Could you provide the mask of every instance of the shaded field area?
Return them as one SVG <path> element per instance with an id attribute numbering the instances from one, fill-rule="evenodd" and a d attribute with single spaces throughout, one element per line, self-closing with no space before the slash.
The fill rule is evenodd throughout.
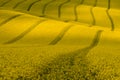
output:
<path id="1" fill-rule="evenodd" d="M 106 49 L 110 49 L 112 48 L 108 47 L 104 48 L 103 46 L 97 47 L 99 48 L 94 49 L 89 52 L 88 51 L 87 49 L 81 49 L 77 46 L 49 46 L 45 47 L 23 47 L 11 48 L 5 47 L 0 49 L 0 68 L 1 74 L 0 72 L 1 80 L 7 79 L 8 80 L 18 79 L 23 80 L 43 80 L 56 79 L 54 80 L 61 79 L 65 80 L 69 79 L 72 80 L 70 79 L 80 80 L 78 79 L 87 80 L 85 79 L 92 80 L 96 79 L 100 80 L 104 80 L 105 79 L 110 80 L 114 79 L 115 80 L 119 80 L 120 78 L 120 74 L 119 70 L 120 64 L 119 65 L 120 60 L 119 50 L 115 48 L 113 48 L 109 51 L 106 51 Z M 113 50 L 116 51 L 116 54 L 112 53 Z M 90 53 L 88 55 L 84 55 L 86 53 Z M 81 50 L 77 51 L 79 49 Z M 102 48 L 102 52 L 101 50 Z"/>
<path id="2" fill-rule="evenodd" d="M 119 24 L 120 18 L 119 1 L 117 0 L 59 0 L 4 0 L 0 0 L 0 80 L 120 80 L 120 68 L 119 70 L 120 64 L 120 35 L 119 37 L 120 31 Z"/>

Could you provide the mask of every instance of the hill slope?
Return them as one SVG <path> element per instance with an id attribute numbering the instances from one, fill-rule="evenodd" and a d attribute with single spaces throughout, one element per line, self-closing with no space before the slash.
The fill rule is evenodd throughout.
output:
<path id="1" fill-rule="evenodd" d="M 18 0 L 20 1 L 14 0 L 0 0 L 0 58 L 0 80 L 120 80 L 120 69 L 119 71 L 120 64 L 120 35 L 119 37 L 120 32 L 119 28 L 120 22 L 119 24 L 120 17 L 119 13 L 120 13 L 119 7 L 118 0 L 90 0 L 92 1 L 86 0 L 46 0 Z"/>

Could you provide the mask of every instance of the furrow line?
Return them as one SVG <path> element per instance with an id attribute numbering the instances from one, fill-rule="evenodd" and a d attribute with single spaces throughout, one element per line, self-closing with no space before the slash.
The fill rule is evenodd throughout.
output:
<path id="1" fill-rule="evenodd" d="M 18 6 L 28 0 L 24 0 L 19 2 L 12 8 L 15 9 L 18 7 Z"/>
<path id="2" fill-rule="evenodd" d="M 51 74 L 54 73 L 59 73 L 60 69 L 62 71 L 60 72 L 68 73 L 68 74 L 72 72 L 74 69 L 72 69 L 76 67 L 74 66 L 78 66 L 79 68 L 80 69 L 76 72 L 80 72 L 78 74 L 84 73 L 85 74 L 81 77 L 83 78 L 84 77 L 85 79 L 86 80 L 88 79 L 83 76 L 87 75 L 86 74 L 86 71 L 87 73 L 89 69 L 88 66 L 89 65 L 86 59 L 86 55 L 89 53 L 90 49 L 87 47 L 88 48 L 84 48 L 73 52 L 68 53 L 64 55 L 61 55 L 54 59 L 53 61 L 43 68 L 43 71 L 39 73 L 40 77 L 43 77 L 42 74 L 44 74 L 44 77 Z M 95 40 L 94 38 L 93 43 L 96 43 L 97 41 L 97 45 L 98 44 L 100 37 L 101 33 L 101 29 L 100 32 L 99 30 L 95 36 Z M 71 74 L 70 78 L 72 76 Z M 48 71 L 49 69 L 49 73 Z"/>
<path id="3" fill-rule="evenodd" d="M 54 45 L 58 43 L 64 36 L 67 32 L 73 25 L 68 25 L 70 26 L 65 27 L 58 35 L 53 41 L 48 44 L 50 45 Z"/>
<path id="4" fill-rule="evenodd" d="M 58 18 L 62 17 L 61 16 L 61 7 L 65 4 L 70 2 L 72 0 L 68 0 L 59 5 L 58 10 Z"/>
<path id="5" fill-rule="evenodd" d="M 43 9 L 42 10 L 42 16 L 45 16 L 45 12 L 47 7 L 50 3 L 54 2 L 56 0 L 52 0 L 50 1 L 44 5 Z"/>
<path id="6" fill-rule="evenodd" d="M 82 0 L 80 4 L 83 4 L 85 0 Z"/>
<path id="7" fill-rule="evenodd" d="M 84 3 L 84 0 L 81 1 L 81 2 L 75 5 L 74 10 L 75 17 L 75 21 L 79 21 L 78 20 L 77 8 L 79 5 Z"/>
<path id="8" fill-rule="evenodd" d="M 90 43 L 92 44 L 87 47 L 82 49 L 79 49 L 73 52 L 71 52 L 71 60 L 72 58 L 71 63 L 74 65 L 76 59 L 78 58 L 82 60 L 84 60 L 85 59 L 87 55 L 90 51 L 91 50 L 98 45 L 98 44 L 100 40 L 101 35 L 103 31 L 101 30 L 99 30 L 96 34 L 94 38 L 92 43 Z"/>
<path id="9" fill-rule="evenodd" d="M 0 27 L 1 27 L 10 21 L 20 16 L 22 16 L 22 14 L 19 14 L 15 15 L 11 17 L 0 23 Z"/>
<path id="10" fill-rule="evenodd" d="M 91 49 L 97 46 L 99 42 L 101 34 L 103 31 L 101 30 L 99 30 L 96 34 L 91 45 L 90 44 L 89 49 Z"/>
<path id="11" fill-rule="evenodd" d="M 35 4 L 40 1 L 42 0 L 38 0 L 34 2 L 30 4 L 30 5 L 27 10 L 27 11 L 31 11 L 30 10 L 34 4 Z"/>
<path id="12" fill-rule="evenodd" d="M 0 7 L 2 7 L 11 1 L 13 0 L 9 0 L 0 5 Z"/>
<path id="13" fill-rule="evenodd" d="M 25 31 L 16 37 L 9 41 L 2 44 L 11 44 L 21 39 L 30 32 L 41 23 L 47 20 L 41 20 L 39 21 L 33 25 Z"/>
<path id="14" fill-rule="evenodd" d="M 92 17 L 92 21 L 93 20 L 90 26 L 90 27 L 96 24 L 95 17 L 93 11 L 93 6 L 92 8 L 91 6 L 90 11 Z"/>
<path id="15" fill-rule="evenodd" d="M 111 23 L 111 31 L 114 31 L 115 28 L 113 20 L 109 13 L 110 8 L 111 6 L 110 7 L 111 1 L 112 0 L 108 0 L 108 10 L 107 8 L 106 12 Z"/>
<path id="16" fill-rule="evenodd" d="M 114 23 L 112 18 L 109 13 L 109 10 L 107 8 L 106 12 L 111 23 L 111 31 L 114 31 L 115 29 Z"/>
<path id="17" fill-rule="evenodd" d="M 93 12 L 93 8 L 97 6 L 97 4 L 98 0 L 95 0 L 95 1 L 94 5 L 90 8 L 90 12 L 93 20 L 91 25 L 90 26 L 90 27 L 96 24 L 96 22 L 95 17 Z"/>

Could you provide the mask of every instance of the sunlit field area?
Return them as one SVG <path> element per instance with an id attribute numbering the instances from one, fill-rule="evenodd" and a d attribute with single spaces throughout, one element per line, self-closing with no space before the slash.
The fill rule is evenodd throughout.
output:
<path id="1" fill-rule="evenodd" d="M 120 80 L 120 11 L 119 0 L 0 0 L 0 80 Z"/>

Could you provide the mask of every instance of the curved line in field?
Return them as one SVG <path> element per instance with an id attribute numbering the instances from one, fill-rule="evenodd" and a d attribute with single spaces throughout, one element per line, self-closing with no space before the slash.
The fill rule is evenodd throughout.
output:
<path id="1" fill-rule="evenodd" d="M 75 21 L 79 21 L 78 20 L 77 8 L 79 5 L 78 3 L 74 8 L 74 9 Z"/>
<path id="2" fill-rule="evenodd" d="M 81 49 L 75 50 L 77 51 L 70 52 L 75 56 L 81 55 L 80 56 L 82 57 L 80 58 L 85 58 L 85 57 L 89 52 L 90 50 L 97 46 L 100 40 L 101 35 L 103 31 L 101 30 L 97 31 L 97 32 L 92 42 L 88 47 Z"/>
<path id="3" fill-rule="evenodd" d="M 62 17 L 61 16 L 61 7 L 65 4 L 70 2 L 72 0 L 68 0 L 62 3 L 58 6 L 58 18 Z"/>
<path id="4" fill-rule="evenodd" d="M 75 21 L 78 21 L 78 17 L 77 8 L 79 5 L 84 3 L 84 0 L 82 0 L 82 1 L 74 6 L 74 11 L 75 17 Z"/>
<path id="5" fill-rule="evenodd" d="M 85 0 L 83 0 L 79 3 L 82 4 L 83 4 Z"/>
<path id="6" fill-rule="evenodd" d="M 41 23 L 47 20 L 41 20 L 39 21 L 30 27 L 25 31 L 16 37 L 9 41 L 2 44 L 11 44 L 21 39 L 30 32 Z"/>
<path id="7" fill-rule="evenodd" d="M 99 30 L 96 34 L 91 45 L 90 44 L 89 49 L 91 49 L 97 46 L 99 42 L 101 35 L 103 31 L 101 30 Z"/>
<path id="8" fill-rule="evenodd" d="M 52 0 L 50 1 L 44 5 L 43 9 L 42 10 L 42 15 L 45 16 L 45 12 L 48 5 L 55 1 L 56 0 Z"/>
<path id="9" fill-rule="evenodd" d="M 94 17 L 93 6 L 92 8 L 91 6 L 90 11 L 92 18 L 92 25 L 91 23 L 90 27 L 96 24 L 95 15 Z"/>
<path id="10" fill-rule="evenodd" d="M 11 1 L 13 0 L 9 0 L 0 5 L 0 7 L 3 7 L 4 6 Z"/>
<path id="11" fill-rule="evenodd" d="M 94 48 L 92 47 L 85 47 L 87 48 L 80 49 L 76 51 L 75 51 L 65 54 L 60 55 L 54 59 L 52 59 L 54 60 L 42 69 L 44 70 L 40 73 L 39 74 L 41 78 L 43 76 L 40 74 L 44 74 L 44 78 L 47 74 L 50 74 L 56 72 L 56 73 L 60 71 L 62 72 L 66 72 L 71 71 L 69 73 L 74 70 L 73 67 L 77 65 L 77 67 L 78 65 L 80 69 L 83 67 L 85 69 L 82 69 L 81 72 L 82 70 L 82 74 L 83 72 L 85 77 L 87 71 L 85 71 L 89 69 L 86 69 L 85 68 L 89 67 L 88 66 L 87 67 L 88 63 L 86 63 L 86 55 L 89 53 L 90 49 Z M 93 43 L 98 44 L 100 37 L 102 31 L 100 29 L 96 34 L 94 40 L 93 38 Z M 94 45 L 89 45 L 92 46 Z M 94 47 L 96 46 L 95 44 Z M 50 67 L 53 66 L 55 67 Z M 64 66 L 64 70 L 63 68 Z M 49 73 L 48 71 L 49 69 Z M 86 78 L 85 80 L 87 80 Z"/>
<path id="12" fill-rule="evenodd" d="M 98 2 L 98 0 L 95 0 L 95 2 L 93 6 L 96 7 Z"/>
<path id="13" fill-rule="evenodd" d="M 107 8 L 106 12 L 111 23 L 111 31 L 114 31 L 115 27 L 114 22 L 110 14 L 109 13 L 110 8 L 111 6 L 110 7 L 111 1 L 112 0 L 108 0 L 108 10 Z"/>
<path id="14" fill-rule="evenodd" d="M 93 8 L 97 6 L 97 4 L 98 0 L 95 0 L 95 1 L 94 5 L 90 8 L 90 12 L 93 20 L 91 25 L 90 26 L 90 27 L 96 24 L 95 16 L 94 15 Z"/>
<path id="15" fill-rule="evenodd" d="M 0 27 L 1 27 L 10 21 L 20 16 L 22 16 L 22 14 L 19 14 L 15 15 L 11 17 L 0 23 Z"/>
<path id="16" fill-rule="evenodd" d="M 13 5 L 13 9 L 17 8 L 18 6 L 28 0 L 24 0 L 19 2 L 14 6 Z"/>
<path id="17" fill-rule="evenodd" d="M 111 0 L 108 0 L 108 8 L 109 10 L 111 6 L 110 3 L 111 5 Z"/>
<path id="18" fill-rule="evenodd" d="M 54 45 L 58 43 L 64 36 L 67 32 L 72 26 L 73 25 L 68 25 L 70 26 L 65 27 L 58 35 L 53 41 L 48 44 L 50 45 Z"/>
<path id="19" fill-rule="evenodd" d="M 30 4 L 27 10 L 27 11 L 31 11 L 30 10 L 34 4 L 35 4 L 40 1 L 42 0 L 38 0 Z"/>
<path id="20" fill-rule="evenodd" d="M 109 10 L 107 8 L 106 12 L 111 23 L 111 31 L 114 31 L 115 29 L 114 23 L 112 18 L 109 13 Z"/>

